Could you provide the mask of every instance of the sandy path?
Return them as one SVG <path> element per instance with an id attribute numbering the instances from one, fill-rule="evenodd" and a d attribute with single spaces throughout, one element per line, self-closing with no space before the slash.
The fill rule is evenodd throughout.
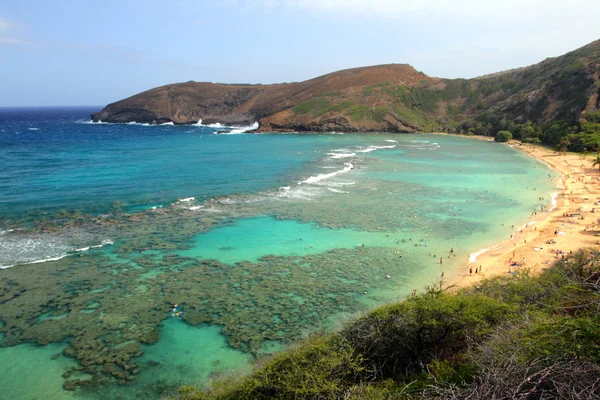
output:
<path id="1" fill-rule="evenodd" d="M 593 158 L 577 153 L 558 154 L 546 148 L 512 142 L 514 148 L 524 152 L 544 162 L 561 174 L 564 190 L 556 196 L 556 207 L 552 210 L 553 205 L 549 204 L 546 209 L 530 217 L 530 222 L 538 221 L 522 229 L 515 227 L 514 238 L 503 241 L 495 248 L 477 257 L 475 261 L 465 260 L 465 268 L 461 274 L 444 283 L 444 285 L 454 285 L 458 287 L 465 287 L 483 279 L 498 275 L 504 275 L 527 269 L 535 274 L 562 256 L 558 251 L 567 253 L 576 251 L 581 248 L 596 247 L 600 237 L 596 237 L 595 233 L 600 234 L 600 173 L 597 167 L 592 166 Z M 517 262 L 522 266 L 511 266 L 511 262 Z M 481 267 L 483 271 L 475 273 Z"/>

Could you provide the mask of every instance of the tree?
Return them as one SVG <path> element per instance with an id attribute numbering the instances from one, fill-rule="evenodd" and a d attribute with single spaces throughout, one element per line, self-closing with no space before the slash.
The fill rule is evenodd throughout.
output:
<path id="1" fill-rule="evenodd" d="M 558 145 L 563 137 L 573 134 L 577 133 L 578 129 L 576 126 L 572 126 L 571 121 L 566 121 L 556 121 L 551 124 L 546 126 L 543 133 L 541 138 L 544 143 L 554 146 Z"/>
<path id="2" fill-rule="evenodd" d="M 565 154 L 571 144 L 571 140 L 569 136 L 567 136 L 562 138 L 558 144 L 555 149 L 559 154 L 561 153 Z"/>
<path id="3" fill-rule="evenodd" d="M 598 166 L 600 172 L 600 153 L 597 153 L 597 157 L 596 158 L 593 162 L 593 166 L 599 165 Z"/>
<path id="4" fill-rule="evenodd" d="M 496 134 L 495 139 L 495 141 L 498 142 L 506 142 L 512 139 L 512 135 L 511 132 L 507 131 L 500 131 Z"/>
<path id="5" fill-rule="evenodd" d="M 489 122 L 481 125 L 480 130 L 481 134 L 482 134 L 485 136 L 490 136 L 490 135 L 492 131 L 493 127 Z"/>
<path id="6" fill-rule="evenodd" d="M 531 138 L 536 136 L 536 130 L 531 121 L 527 121 L 526 124 L 522 125 L 521 130 L 521 139 L 523 140 L 527 138 Z"/>

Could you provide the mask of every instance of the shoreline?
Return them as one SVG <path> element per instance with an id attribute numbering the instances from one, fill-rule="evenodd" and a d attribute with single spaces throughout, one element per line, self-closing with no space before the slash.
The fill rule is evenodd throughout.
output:
<path id="1" fill-rule="evenodd" d="M 548 148 L 512 141 L 508 145 L 541 162 L 560 175 L 557 185 L 561 189 L 552 193 L 548 208 L 537 213 L 536 218 L 514 230 L 513 236 L 469 255 L 459 273 L 444 283 L 444 287 L 450 287 L 454 290 L 465 288 L 483 280 L 502 275 L 512 274 L 522 271 L 538 274 L 561 257 L 563 253 L 575 252 L 581 248 L 591 247 L 600 242 L 596 234 L 600 234 L 600 200 L 597 205 L 595 200 L 600 199 L 600 180 L 598 172 L 591 163 L 591 157 L 578 153 L 557 154 Z M 512 261 L 522 265 L 511 265 Z"/>

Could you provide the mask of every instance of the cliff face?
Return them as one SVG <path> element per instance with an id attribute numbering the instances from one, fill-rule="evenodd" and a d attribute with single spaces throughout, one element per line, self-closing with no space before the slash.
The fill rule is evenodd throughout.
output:
<path id="1" fill-rule="evenodd" d="M 473 119 L 505 118 L 519 122 L 531 121 L 541 123 L 562 119 L 577 121 L 588 111 L 594 111 L 599 107 L 598 96 L 600 88 L 600 40 L 562 56 L 546 60 L 533 66 L 472 79 L 441 79 L 429 77 L 406 64 L 383 65 L 339 71 L 303 82 L 271 85 L 236 85 L 190 82 L 161 86 L 109 105 L 91 117 L 94 121 L 121 122 L 193 124 L 202 119 L 204 123 L 219 123 L 231 125 L 249 125 L 258 120 L 263 131 L 370 131 L 411 132 L 437 130 L 451 130 Z"/>

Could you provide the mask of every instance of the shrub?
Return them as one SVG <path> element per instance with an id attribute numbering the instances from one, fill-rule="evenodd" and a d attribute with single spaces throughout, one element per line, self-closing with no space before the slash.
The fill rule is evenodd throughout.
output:
<path id="1" fill-rule="evenodd" d="M 365 359 L 366 370 L 371 371 L 378 377 L 389 377 L 407 373 L 419 373 L 426 364 L 437 358 L 444 359 L 452 357 L 467 348 L 467 338 L 481 340 L 493 327 L 510 314 L 510 308 L 501 302 L 477 293 L 467 296 L 450 295 L 442 292 L 431 292 L 425 295 L 412 298 L 404 302 L 381 308 L 347 327 L 341 334 Z"/>
<path id="2" fill-rule="evenodd" d="M 278 353 L 257 367 L 254 373 L 236 382 L 229 379 L 214 382 L 209 390 L 203 393 L 194 391 L 180 392 L 180 399 L 198 400 L 203 399 L 281 399 L 334 399 L 339 398 L 341 394 L 353 386 L 354 379 L 362 370 L 360 357 L 355 357 L 353 350 L 346 341 L 335 334 L 323 337 L 313 337 L 300 344 L 284 352 Z"/>
<path id="3" fill-rule="evenodd" d="M 317 117 L 325 114 L 329 106 L 329 102 L 326 98 L 318 97 L 304 102 L 297 105 L 291 110 L 296 114 L 305 114 L 310 113 L 311 117 Z"/>
<path id="4" fill-rule="evenodd" d="M 388 113 L 388 109 L 386 107 L 380 106 L 376 106 L 373 112 L 373 120 L 377 122 L 383 122 Z"/>
<path id="5" fill-rule="evenodd" d="M 512 135 L 511 132 L 507 131 L 500 131 L 496 134 L 495 139 L 495 141 L 498 142 L 506 142 L 512 139 Z"/>

